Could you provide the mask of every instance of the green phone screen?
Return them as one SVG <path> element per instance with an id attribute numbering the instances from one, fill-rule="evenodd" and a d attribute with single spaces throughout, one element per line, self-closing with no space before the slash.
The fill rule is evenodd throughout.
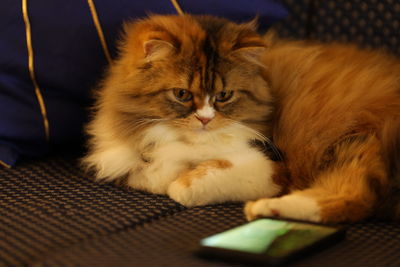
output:
<path id="1" fill-rule="evenodd" d="M 258 254 L 265 254 L 272 257 L 283 257 L 292 252 L 307 246 L 337 231 L 335 227 L 322 226 L 297 222 L 283 221 L 264 218 L 257 220 L 221 233 L 211 236 L 202 240 L 201 243 L 203 246 L 214 247 L 239 251 Z"/>

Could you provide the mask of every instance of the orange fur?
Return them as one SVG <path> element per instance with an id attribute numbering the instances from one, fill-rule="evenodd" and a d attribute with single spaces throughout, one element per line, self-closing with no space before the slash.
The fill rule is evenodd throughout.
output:
<path id="1" fill-rule="evenodd" d="M 384 127 L 398 129 L 398 124 L 388 125 L 392 118 L 400 116 L 400 64 L 397 59 L 376 51 L 363 50 L 351 45 L 331 44 L 319 44 L 303 41 L 287 41 L 267 36 L 269 47 L 264 56 L 263 61 L 266 66 L 265 77 L 270 84 L 272 93 L 275 98 L 275 106 L 273 140 L 283 153 L 289 176 L 287 181 L 289 194 L 305 196 L 315 200 L 320 208 L 320 221 L 327 222 L 358 221 L 377 213 L 386 198 L 390 181 L 393 177 L 388 176 L 389 163 L 383 159 L 394 155 L 385 154 L 389 145 L 400 141 L 393 142 L 393 138 L 399 140 L 400 136 L 391 136 L 390 141 L 382 138 Z M 256 216 L 251 213 L 247 207 L 249 217 Z"/>
<path id="2" fill-rule="evenodd" d="M 232 163 L 226 160 L 220 160 L 216 159 L 214 160 L 210 160 L 203 162 L 199 164 L 193 169 L 183 173 L 177 178 L 177 181 L 182 184 L 186 187 L 189 187 L 194 179 L 199 179 L 203 177 L 207 174 L 207 172 L 211 171 L 214 169 L 226 169 L 232 167 Z"/>

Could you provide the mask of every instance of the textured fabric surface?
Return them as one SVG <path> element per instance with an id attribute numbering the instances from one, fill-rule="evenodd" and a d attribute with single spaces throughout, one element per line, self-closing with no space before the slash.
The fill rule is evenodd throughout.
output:
<path id="1" fill-rule="evenodd" d="M 296 38 L 303 39 L 309 37 L 310 29 L 310 19 L 312 15 L 311 11 L 313 2 L 312 0 L 280 0 L 287 8 L 289 12 L 287 19 L 283 20 L 275 25 L 274 26 L 275 28 L 281 36 L 291 38 Z"/>
<path id="2" fill-rule="evenodd" d="M 313 14 L 311 21 L 310 37 L 326 41 L 330 41 L 355 42 L 363 46 L 384 48 L 397 54 L 400 55 L 400 1 L 394 0 L 363 0 L 341 1 L 331 1 L 317 0 L 313 5 Z"/>
<path id="3" fill-rule="evenodd" d="M 65 263 L 73 265 L 81 264 L 85 266 L 91 266 L 112 265 L 119 266 L 123 265 L 142 266 L 221 266 L 224 262 L 211 262 L 197 257 L 193 255 L 197 244 L 200 239 L 207 236 L 236 226 L 245 222 L 241 204 L 226 204 L 222 205 L 213 205 L 189 209 L 147 224 L 106 236 L 80 243 L 67 249 L 54 254 L 50 257 L 36 264 L 41 264 L 49 266 Z"/>
<path id="4" fill-rule="evenodd" d="M 101 236 L 147 222 L 157 218 L 183 209 L 183 207 L 166 197 L 130 190 L 110 184 L 104 184 L 96 183 L 83 174 L 74 160 L 60 159 L 55 158 L 50 160 L 27 161 L 12 169 L 0 169 L 0 236 L 0 261 L 13 265 L 31 262 L 55 249 L 62 248 L 83 240 Z"/>
<path id="5" fill-rule="evenodd" d="M 370 266 L 400 266 L 400 227 L 398 223 L 380 222 L 365 222 L 363 223 L 353 224 L 349 225 L 346 237 L 344 241 L 313 256 L 302 260 L 292 265 L 296 266 Z"/>
<path id="6" fill-rule="evenodd" d="M 245 222 L 242 212 L 242 206 L 238 204 L 226 204 L 186 210 L 162 219 L 121 232 L 78 244 L 53 255 L 49 258 L 43 260 L 40 264 L 51 266 L 64 263 L 75 265 L 94 266 L 109 265 L 121 266 L 125 265 L 134 266 L 227 266 L 240 264 L 228 264 L 221 261 L 203 259 L 195 256 L 193 252 L 200 239 L 241 224 Z M 344 241 L 321 252 L 292 263 L 291 265 L 300 267 L 315 266 L 400 266 L 400 227 L 393 223 L 371 223 L 352 224 Z"/>
<path id="7" fill-rule="evenodd" d="M 289 10 L 289 18 L 277 24 L 277 29 L 282 36 L 300 38 L 309 38 L 326 42 L 335 41 L 356 43 L 364 47 L 381 48 L 400 56 L 400 1 L 396 0 L 350 0 L 346 1 L 326 0 L 282 0 Z"/>
<path id="8" fill-rule="evenodd" d="M 44 160 L 30 160 L 20 164 L 14 169 L 0 169 L 0 265 L 19 266 L 24 265 L 51 266 L 222 266 L 231 264 L 197 258 L 192 252 L 201 238 L 236 226 L 245 222 L 242 210 L 242 204 L 231 203 L 186 209 L 164 196 L 155 195 L 127 189 L 110 184 L 100 184 L 93 181 L 79 169 L 75 158 L 63 157 Z M 397 223 L 381 222 L 366 222 L 350 225 L 345 241 L 333 247 L 294 263 L 295 266 L 400 266 L 400 227 Z"/>

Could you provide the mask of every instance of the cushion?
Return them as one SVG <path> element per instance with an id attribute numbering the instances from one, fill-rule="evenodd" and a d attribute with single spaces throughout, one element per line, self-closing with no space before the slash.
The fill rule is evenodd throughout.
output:
<path id="1" fill-rule="evenodd" d="M 148 0 L 144 1 L 118 0 L 112 1 L 101 0 L 93 1 L 81 1 L 43 0 L 27 1 L 3 0 L 0 6 L 0 104 L 1 108 L 0 119 L 0 165 L 9 167 L 13 165 L 20 156 L 41 156 L 56 148 L 75 146 L 82 138 L 82 125 L 88 120 L 88 108 L 91 103 L 90 91 L 96 84 L 102 74 L 107 62 L 93 18 L 89 3 L 93 3 L 108 47 L 112 58 L 116 55 L 115 42 L 118 38 L 123 21 L 145 16 L 150 13 L 167 14 L 177 14 L 173 1 Z M 250 20 L 258 15 L 260 19 L 260 29 L 265 30 L 275 21 L 287 15 L 286 9 L 274 0 L 221 0 L 181 1 L 179 3 L 184 12 L 198 14 L 206 13 L 222 16 L 239 22 Z M 28 58 L 32 59 L 32 66 L 29 70 Z M 27 34 L 30 34 L 31 42 L 27 44 Z M 21 8 L 21 2 L 26 8 Z M 29 53 L 30 44 L 32 49 Z"/>

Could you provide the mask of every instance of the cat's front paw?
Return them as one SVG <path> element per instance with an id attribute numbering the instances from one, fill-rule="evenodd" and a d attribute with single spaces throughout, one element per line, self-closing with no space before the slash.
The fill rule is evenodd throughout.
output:
<path id="1" fill-rule="evenodd" d="M 247 202 L 244 210 L 247 220 L 253 220 L 262 217 L 279 217 L 292 219 L 303 220 L 313 222 L 321 222 L 320 208 L 315 200 L 311 198 L 299 195 L 288 195 L 283 197 L 277 198 L 265 198 L 254 201 Z"/>
<path id="2" fill-rule="evenodd" d="M 232 164 L 228 161 L 215 159 L 206 161 L 199 164 L 195 168 L 183 173 L 174 181 L 170 185 L 168 189 L 168 195 L 173 199 L 183 205 L 188 207 L 218 203 L 227 200 L 222 193 L 216 181 L 225 175 L 222 171 L 231 168 Z"/>
<path id="3" fill-rule="evenodd" d="M 187 207 L 191 207 L 195 206 L 200 205 L 202 204 L 200 200 L 199 196 L 197 196 L 191 187 L 185 184 L 178 180 L 172 182 L 169 187 L 167 192 L 170 198 L 171 198 L 177 202 Z"/>

